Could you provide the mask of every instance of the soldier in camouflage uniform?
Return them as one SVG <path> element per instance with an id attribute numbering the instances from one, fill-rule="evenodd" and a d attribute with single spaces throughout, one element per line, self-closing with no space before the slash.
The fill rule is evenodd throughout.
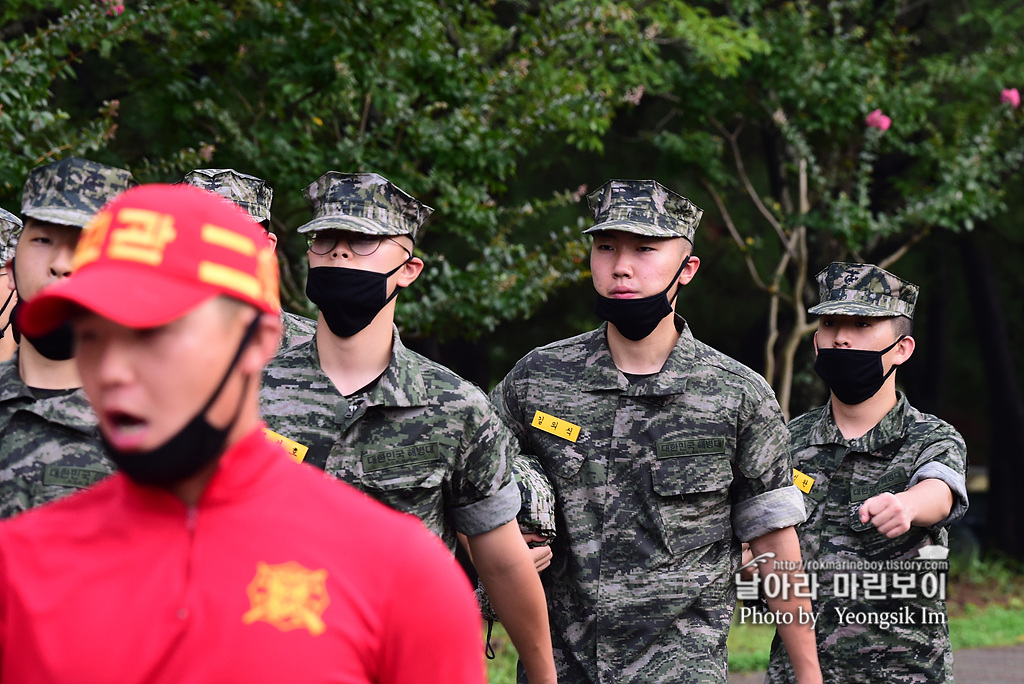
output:
<path id="1" fill-rule="evenodd" d="M 5 361 L 13 355 L 17 346 L 13 336 L 10 332 L 10 315 L 16 300 L 15 292 L 7 287 L 9 280 L 6 267 L 7 263 L 14 252 L 17 236 L 22 226 L 21 219 L 0 207 L 0 295 L 4 300 L 0 308 L 0 361 Z"/>
<path id="2" fill-rule="evenodd" d="M 793 482 L 782 415 L 771 388 L 755 372 L 696 340 L 673 306 L 679 287 L 692 281 L 700 262 L 690 251 L 702 210 L 655 181 L 612 180 L 588 197 L 595 216 L 591 262 L 598 315 L 608 322 L 596 330 L 533 350 L 496 387 L 490 396 L 518 438 L 523 452 L 536 458 L 555 490 L 557 531 L 552 564 L 544 576 L 558 676 L 568 682 L 706 683 L 727 681 L 726 639 L 736 599 L 735 573 L 739 565 L 741 540 L 785 560 L 799 561 L 798 543 L 792 526 L 804 519 L 803 501 Z M 786 630 L 787 645 L 806 682 L 819 681 L 812 630 L 795 624 Z M 770 606 L 789 615 L 810 608 L 809 603 L 795 599 Z"/>
<path id="3" fill-rule="evenodd" d="M 215 193 L 233 202 L 242 208 L 257 222 L 263 227 L 268 238 L 276 249 L 278 238 L 271 230 L 271 216 L 270 209 L 273 197 L 273 188 L 263 179 L 231 169 L 196 169 L 187 173 L 180 182 L 202 188 Z M 282 320 L 283 328 L 281 348 L 286 349 L 307 341 L 312 338 L 315 332 L 315 322 L 305 317 L 282 310 Z"/>
<path id="4" fill-rule="evenodd" d="M 23 335 L 14 357 L 0 364 L 0 516 L 4 518 L 83 488 L 108 475 L 112 469 L 100 445 L 95 416 L 84 395 L 71 350 L 71 328 L 62 327 L 50 335 L 29 338 Z M 31 170 L 23 190 L 21 213 L 26 223 L 7 267 L 19 301 L 30 301 L 40 289 L 73 273 L 72 257 L 81 230 L 107 201 L 136 183 L 130 172 L 79 158 L 69 158 Z"/>
<path id="5" fill-rule="evenodd" d="M 391 507 L 417 516 L 453 550 L 458 532 L 466 535 L 474 564 L 534 682 L 555 681 L 542 586 L 515 520 L 521 500 L 510 469 L 517 449 L 483 392 L 451 371 L 405 348 L 394 323 L 395 295 L 418 278 L 424 263 L 412 254 L 418 229 L 433 211 L 376 173 L 346 174 L 331 171 L 304 189 L 315 218 L 297 230 L 309 238 L 307 294 L 320 311 L 315 339 L 281 353 L 265 370 L 261 395 L 262 413 L 270 429 L 287 439 L 295 455 L 366 492 Z M 550 556 L 548 549 L 538 549 L 536 555 Z"/>
<path id="6" fill-rule="evenodd" d="M 965 483 L 966 447 L 959 433 L 949 423 L 914 409 L 896 388 L 894 370 L 913 353 L 912 322 L 918 287 L 870 264 L 834 263 L 818 274 L 821 302 L 808 311 L 820 316 L 815 342 L 818 355 L 815 368 L 832 390 L 829 403 L 794 419 L 790 424 L 792 456 L 798 484 L 802 481 L 808 520 L 797 528 L 804 560 L 817 570 L 816 613 L 819 657 L 826 682 L 953 682 L 953 669 L 944 598 L 946 562 L 927 559 L 945 558 L 948 525 L 963 516 L 968 505 Z M 776 642 L 766 682 L 789 682 L 794 678 Z"/>

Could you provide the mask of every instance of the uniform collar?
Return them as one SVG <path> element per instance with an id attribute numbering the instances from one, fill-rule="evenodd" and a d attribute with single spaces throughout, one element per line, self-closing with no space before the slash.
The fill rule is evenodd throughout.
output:
<path id="1" fill-rule="evenodd" d="M 16 350 L 12 358 L 4 362 L 0 363 L 0 403 L 22 398 L 31 401 L 35 399 L 28 388 L 21 379 L 18 370 L 18 351 Z"/>
<path id="2" fill-rule="evenodd" d="M 426 405 L 429 394 L 422 372 L 424 365 L 422 357 L 406 348 L 401 340 L 398 328 L 394 325 L 391 356 L 389 364 L 377 385 L 366 394 L 368 406 L 382 406 L 409 407 Z M 322 371 L 315 338 L 303 344 L 307 347 L 306 352 L 328 386 L 334 386 Z"/>
<path id="3" fill-rule="evenodd" d="M 5 417 L 0 419 L 5 421 L 16 411 L 21 410 L 30 412 L 49 422 L 90 434 L 96 432 L 97 419 L 81 388 L 60 396 L 37 399 L 21 378 L 18 369 L 18 350 L 12 358 L 0 364 L 0 404 L 10 404 L 14 410 L 2 412 Z M 0 427 L 6 427 L 6 421 Z"/>
<path id="4" fill-rule="evenodd" d="M 424 363 L 421 357 L 405 347 L 401 340 L 397 326 L 394 326 L 391 361 L 380 381 L 368 394 L 368 405 L 403 407 L 421 406 L 426 404 L 429 394 L 423 374 Z"/>
<path id="5" fill-rule="evenodd" d="M 869 453 L 878 451 L 883 447 L 892 442 L 895 437 L 902 434 L 905 423 L 908 404 L 904 393 L 897 391 L 897 403 L 873 428 L 863 435 L 853 440 L 847 440 L 839 430 L 832 413 L 832 399 L 819 410 L 819 414 L 810 431 L 810 445 L 839 444 L 860 452 Z"/>
<path id="6" fill-rule="evenodd" d="M 653 396 L 665 396 L 679 394 L 686 388 L 679 383 L 686 377 L 695 357 L 695 341 L 685 320 L 676 313 L 675 322 L 680 334 L 674 347 L 661 370 L 648 379 L 631 385 L 622 372 L 614 365 L 607 340 L 607 321 L 583 340 L 586 348 L 581 388 L 586 391 L 618 390 L 630 395 Z"/>

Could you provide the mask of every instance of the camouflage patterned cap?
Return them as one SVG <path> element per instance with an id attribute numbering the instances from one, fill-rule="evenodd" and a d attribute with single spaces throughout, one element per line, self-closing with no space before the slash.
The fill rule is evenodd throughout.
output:
<path id="1" fill-rule="evenodd" d="M 616 230 L 654 237 L 683 237 L 692 243 L 696 229 L 704 212 L 686 198 L 666 188 L 655 180 L 611 180 L 588 196 L 589 205 L 595 216 L 595 226 L 583 232 L 590 233 L 606 230 Z"/>
<path id="2" fill-rule="evenodd" d="M 807 311 L 812 314 L 823 315 L 827 314 L 878 317 L 892 317 L 900 315 L 912 319 L 919 291 L 917 286 L 871 264 L 834 262 L 817 274 L 821 302 Z"/>
<path id="3" fill-rule="evenodd" d="M 84 227 L 100 209 L 106 203 L 124 191 L 138 184 L 130 172 L 81 158 L 70 157 L 31 170 L 23 190 L 21 215 L 25 219 L 33 219 L 63 225 Z"/>
<path id="4" fill-rule="evenodd" d="M 271 219 L 270 209 L 273 197 L 273 188 L 263 179 L 230 169 L 194 169 L 183 177 L 180 183 L 191 185 L 213 192 L 233 202 L 245 210 L 259 224 Z"/>
<path id="5" fill-rule="evenodd" d="M 329 171 L 303 190 L 313 212 L 314 219 L 297 229 L 300 234 L 326 230 L 344 230 L 373 235 L 409 235 L 415 240 L 417 231 L 434 210 L 423 204 L 377 173 L 346 174 L 334 171 Z"/>
<path id="6" fill-rule="evenodd" d="M 16 216 L 5 210 L 0 207 L 0 265 L 4 265 L 13 255 L 17 237 L 22 226 L 22 221 Z"/>

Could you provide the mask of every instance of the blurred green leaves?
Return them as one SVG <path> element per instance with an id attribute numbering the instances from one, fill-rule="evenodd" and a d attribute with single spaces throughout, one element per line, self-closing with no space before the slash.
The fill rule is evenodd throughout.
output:
<path id="1" fill-rule="evenodd" d="M 584 249 L 575 220 L 548 226 L 551 213 L 579 201 L 573 180 L 524 200 L 507 195 L 524 159 L 560 161 L 563 155 L 602 151 L 615 115 L 653 94 L 673 92 L 683 74 L 704 73 L 719 79 L 736 74 L 743 60 L 767 47 L 754 30 L 719 12 L 684 2 L 393 0 L 389 2 L 305 0 L 157 0 L 125 3 L 125 12 L 115 17 L 102 2 L 15 0 L 2 9 L 0 80 L 0 201 L 13 207 L 29 167 L 73 153 L 128 167 L 143 181 L 172 181 L 196 166 L 228 166 L 266 178 L 275 187 L 274 228 L 281 237 L 286 302 L 298 310 L 308 305 L 302 295 L 303 247 L 293 230 L 309 218 L 300 190 L 325 171 L 378 171 L 438 210 L 420 248 L 429 268 L 403 301 L 401 319 L 409 335 L 475 336 L 506 320 L 525 317 L 555 289 L 582 277 Z"/>

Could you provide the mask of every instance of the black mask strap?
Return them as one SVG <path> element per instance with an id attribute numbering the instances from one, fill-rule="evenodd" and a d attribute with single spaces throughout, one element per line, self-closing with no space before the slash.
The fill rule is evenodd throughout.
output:
<path id="1" fill-rule="evenodd" d="M 879 352 L 879 359 L 883 355 L 887 353 L 898 345 L 900 341 L 906 337 L 906 335 L 901 335 L 896 341 L 889 346 Z M 893 364 L 890 368 L 890 370 L 884 374 L 882 379 L 883 383 L 895 370 L 899 364 Z"/>
<path id="2" fill-rule="evenodd" d="M 671 305 L 672 300 L 668 298 L 668 293 L 671 289 L 673 285 L 677 284 L 681 274 L 690 260 L 691 254 L 688 254 L 682 262 L 671 282 L 661 294 L 664 295 Z M 676 295 L 678 295 L 678 291 L 677 289 Z"/>
<path id="3" fill-rule="evenodd" d="M 259 326 L 261 315 L 257 315 L 248 326 L 242 338 L 238 348 L 218 386 L 203 408 L 197 414 L 203 416 L 217 399 L 225 386 L 242 354 L 245 350 Z M 229 425 L 234 423 L 240 413 L 242 402 L 240 402 L 235 414 Z M 248 377 L 245 384 L 248 385 Z"/>
<path id="4" fill-rule="evenodd" d="M 384 274 L 385 280 L 396 273 L 405 265 L 411 261 L 413 257 L 412 253 L 399 243 L 395 242 L 409 254 L 408 258 L 400 264 L 390 271 Z M 384 306 L 385 306 L 398 295 L 399 291 L 404 288 L 401 286 L 396 285 L 394 291 L 384 300 Z"/>
<path id="5" fill-rule="evenodd" d="M 7 324 L 0 328 L 0 339 L 5 338 L 5 331 L 13 324 L 13 309 L 8 320 Z M 15 292 L 11 291 L 4 303 L 0 308 L 0 314 L 2 314 L 7 308 Z"/>

